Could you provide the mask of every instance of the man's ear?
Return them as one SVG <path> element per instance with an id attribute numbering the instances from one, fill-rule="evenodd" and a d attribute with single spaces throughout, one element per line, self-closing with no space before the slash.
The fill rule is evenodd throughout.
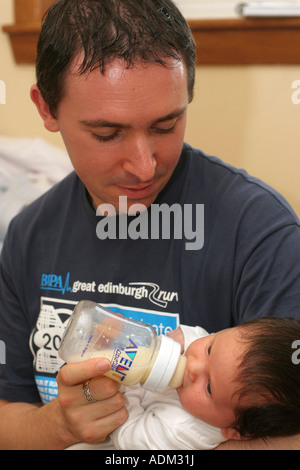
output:
<path id="1" fill-rule="evenodd" d="M 31 99 L 36 106 L 40 115 L 44 121 L 44 125 L 47 130 L 51 132 L 58 132 L 59 130 L 58 124 L 57 121 L 52 115 L 49 109 L 48 105 L 43 98 L 41 93 L 37 85 L 32 85 L 30 93 Z"/>
<path id="2" fill-rule="evenodd" d="M 227 440 L 241 440 L 242 438 L 239 432 L 234 428 L 224 428 L 220 430 L 222 434 Z"/>

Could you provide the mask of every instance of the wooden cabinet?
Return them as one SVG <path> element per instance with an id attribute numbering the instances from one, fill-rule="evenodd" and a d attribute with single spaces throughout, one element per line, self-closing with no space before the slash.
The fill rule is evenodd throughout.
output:
<path id="1" fill-rule="evenodd" d="M 236 18 L 238 19 L 191 20 L 190 25 L 193 31 L 197 47 L 198 64 L 203 65 L 300 65 L 300 18 Z"/>
<path id="2" fill-rule="evenodd" d="M 197 46 L 197 55 L 198 65 L 262 65 L 266 64 L 295 65 L 300 65 L 300 18 L 273 18 L 245 19 L 198 20 L 189 20 Z M 20 64 L 35 64 L 36 47 L 41 26 L 42 17 L 48 8 L 56 0 L 14 0 L 15 12 L 15 24 L 3 27 L 4 31 L 9 34 L 16 62 Z"/>
<path id="3" fill-rule="evenodd" d="M 41 21 L 43 16 L 46 11 L 54 2 L 54 0 L 14 0 L 15 20 L 15 24 L 6 26 L 3 27 L 3 31 L 9 34 L 15 59 L 18 64 L 32 64 L 35 62 L 37 42 L 41 27 Z"/>
<path id="4" fill-rule="evenodd" d="M 54 0 L 14 0 L 15 12 L 15 18 L 16 24 L 32 23 L 35 22 L 39 24 L 43 15 L 48 8 L 54 3 Z"/>

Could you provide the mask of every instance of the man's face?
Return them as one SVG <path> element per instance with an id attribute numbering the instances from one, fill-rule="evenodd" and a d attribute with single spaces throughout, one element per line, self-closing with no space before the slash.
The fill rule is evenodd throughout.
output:
<path id="1" fill-rule="evenodd" d="M 170 62 L 171 67 L 166 68 L 158 64 L 138 65 L 134 68 L 127 69 L 122 61 L 116 60 L 107 66 L 104 76 L 98 69 L 84 76 L 78 76 L 76 63 L 65 79 L 64 94 L 57 111 L 57 126 L 61 133 L 74 168 L 86 187 L 96 207 L 104 203 L 112 204 L 118 210 L 119 196 L 127 196 L 128 208 L 133 204 L 138 203 L 149 207 L 170 179 L 181 154 L 185 130 L 188 101 L 187 74 L 184 64 L 178 61 Z"/>

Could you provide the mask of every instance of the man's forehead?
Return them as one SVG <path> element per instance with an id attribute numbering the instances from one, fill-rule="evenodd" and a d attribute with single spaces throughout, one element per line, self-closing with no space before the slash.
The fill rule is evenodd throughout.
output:
<path id="1" fill-rule="evenodd" d="M 103 72 L 100 68 L 100 65 L 92 70 L 89 69 L 83 73 L 84 59 L 84 54 L 81 53 L 76 56 L 71 65 L 69 70 L 71 75 L 88 77 L 93 72 L 98 72 L 112 81 L 118 81 L 124 78 L 127 70 L 136 71 L 144 71 L 150 68 L 154 68 L 157 70 L 167 70 L 181 73 L 183 75 L 187 75 L 187 68 L 183 60 L 179 60 L 171 58 L 162 59 L 164 64 L 157 62 L 145 62 L 137 58 L 132 64 L 128 64 L 123 58 L 112 58 L 105 66 Z"/>
<path id="2" fill-rule="evenodd" d="M 64 94 L 61 101 L 61 105 L 66 102 L 81 114 L 80 119 L 87 120 L 103 119 L 111 121 L 118 121 L 122 112 L 128 119 L 133 111 L 136 117 L 139 112 L 150 121 L 158 120 L 175 111 L 185 109 L 188 104 L 188 90 L 186 69 L 181 61 L 173 61 L 167 68 L 158 63 L 150 64 L 138 63 L 136 67 L 127 67 L 123 60 L 117 59 L 107 65 L 104 75 L 99 69 L 80 75 L 80 60 L 78 56 L 76 68 L 74 63 L 72 71 L 65 79 Z"/>

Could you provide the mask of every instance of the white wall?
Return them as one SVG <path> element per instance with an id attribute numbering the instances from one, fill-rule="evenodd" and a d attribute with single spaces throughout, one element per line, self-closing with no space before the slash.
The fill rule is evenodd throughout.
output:
<path id="1" fill-rule="evenodd" d="M 63 146 L 62 139 L 58 133 L 52 134 L 45 130 L 42 121 L 37 112 L 30 98 L 30 87 L 35 81 L 35 67 L 32 65 L 17 65 L 14 59 L 8 35 L 2 31 L 2 25 L 9 25 L 14 23 L 14 15 L 13 0 L 0 0 L 0 80 L 4 81 L 6 86 L 6 105 L 0 104 L 0 134 L 11 136 L 19 136 L 32 137 L 39 136 L 44 138 L 53 144 Z"/>
<path id="2" fill-rule="evenodd" d="M 175 2 L 180 8 L 186 17 L 191 19 L 196 18 L 233 18 L 237 16 L 235 9 L 237 4 L 242 2 L 237 0 L 175 0 Z M 282 0 L 271 0 L 272 2 L 279 3 L 299 3 L 299 0 L 290 0 L 286 1 Z M 258 0 L 248 0 L 247 3 L 256 3 Z"/>

